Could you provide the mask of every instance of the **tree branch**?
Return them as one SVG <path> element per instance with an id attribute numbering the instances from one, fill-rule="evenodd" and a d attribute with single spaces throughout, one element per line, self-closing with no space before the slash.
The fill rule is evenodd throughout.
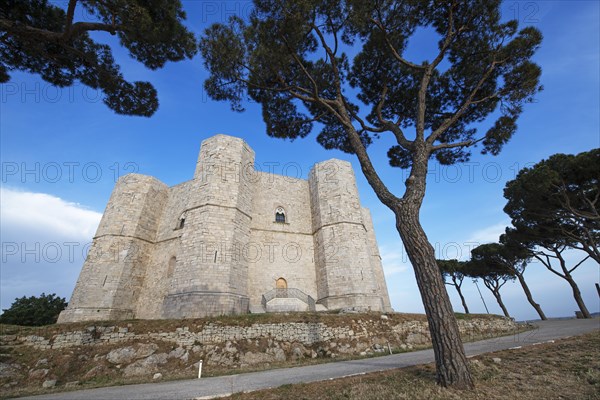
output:
<path id="1" fill-rule="evenodd" d="M 363 130 L 376 133 L 380 133 L 385 131 L 385 129 L 383 128 L 378 128 L 372 127 L 366 124 L 362 118 L 355 112 L 352 109 L 345 99 L 346 98 L 342 98 L 343 101 L 345 105 L 346 109 L 351 115 L 361 126 L 362 130 Z"/>
<path id="2" fill-rule="evenodd" d="M 584 202 L 588 204 L 590 207 L 591 212 L 584 212 L 579 210 L 572 206 L 570 199 L 567 193 L 565 181 L 562 181 L 562 185 L 553 185 L 559 192 L 563 201 L 561 201 L 561 205 L 571 212 L 574 215 L 581 218 L 596 220 L 600 220 L 600 215 L 596 209 L 595 205 L 600 195 L 600 191 L 596 192 L 596 194 L 592 200 L 589 199 L 581 189 L 580 194 Z"/>
<path id="3" fill-rule="evenodd" d="M 346 127 L 350 144 L 358 159 L 362 170 L 367 180 L 382 203 L 392 210 L 395 210 L 395 208 L 400 201 L 400 199 L 390 192 L 377 173 L 361 140 L 353 125 L 349 121 L 343 122 Z M 340 114 L 343 112 L 340 109 Z"/>
<path id="4" fill-rule="evenodd" d="M 318 36 L 324 49 L 331 60 L 330 63 L 333 71 L 335 88 L 336 92 L 336 97 L 338 101 L 342 99 L 342 95 L 341 84 L 339 75 L 339 71 L 335 57 L 335 55 L 327 44 L 323 34 L 315 24 L 311 22 L 310 26 L 316 33 Z"/>
<path id="5" fill-rule="evenodd" d="M 52 41 L 64 41 L 80 35 L 88 31 L 105 31 L 113 34 L 124 29 L 121 25 L 99 23 L 85 22 L 78 22 L 71 25 L 70 30 L 67 35 L 67 31 L 59 32 L 55 32 L 33 27 L 28 25 L 16 25 L 11 21 L 0 17 L 0 29 L 15 33 L 21 33 L 30 34 L 34 36 L 42 37 L 47 40 Z"/>
<path id="6" fill-rule="evenodd" d="M 476 140 L 469 140 L 460 142 L 452 143 L 443 143 L 432 147 L 431 150 L 432 152 L 438 150 L 442 149 L 446 149 L 460 147 L 468 147 L 473 145 L 485 139 L 483 137 Z"/>
<path id="7" fill-rule="evenodd" d="M 424 137 L 426 107 L 426 99 L 427 91 L 433 72 L 435 69 L 443 59 L 446 51 L 452 40 L 455 35 L 454 26 L 453 4 L 449 9 L 448 23 L 448 27 L 443 44 L 442 45 L 438 54 L 431 64 L 427 65 L 426 70 L 422 78 L 418 94 L 418 102 L 416 130 L 417 138 L 421 141 Z M 430 145 L 434 142 L 427 142 Z"/>
<path id="8" fill-rule="evenodd" d="M 98 23 L 86 22 L 78 22 L 74 24 L 73 23 L 70 34 L 68 37 L 69 38 L 76 36 L 88 31 L 104 31 L 108 32 L 112 35 L 116 35 L 116 31 L 122 31 L 124 26 L 113 24 Z"/>
<path id="9" fill-rule="evenodd" d="M 410 149 L 412 146 L 412 141 L 407 140 L 399 125 L 392 122 L 382 117 L 382 109 L 385 103 L 385 99 L 389 89 L 387 85 L 388 84 L 384 84 L 380 97 L 380 99 L 375 109 L 376 115 L 378 120 L 383 127 L 393 133 L 395 137 L 398 144 L 406 149 Z"/>
<path id="10" fill-rule="evenodd" d="M 504 278 L 503 277 L 501 285 L 499 282 L 498 289 L 499 291 L 500 289 L 500 288 L 508 282 L 508 279 Z"/>
<path id="11" fill-rule="evenodd" d="M 352 112 L 348 106 L 342 94 L 339 70 L 333 52 L 327 44 L 323 34 L 315 24 L 311 22 L 310 26 L 316 32 L 323 47 L 330 58 L 330 63 L 333 71 L 337 105 L 337 109 L 334 114 L 338 120 L 345 126 L 350 144 L 358 159 L 362 170 L 367 180 L 374 190 L 378 198 L 387 206 L 392 210 L 399 200 L 396 196 L 392 194 L 383 182 L 377 173 L 363 144 L 358 133 L 352 124 L 351 119 Z"/>
<path id="12" fill-rule="evenodd" d="M 329 25 L 332 32 L 333 33 L 334 43 L 333 55 L 337 54 L 338 46 L 338 40 L 337 35 L 338 29 L 334 28 L 333 22 L 331 20 L 328 15 L 328 25 Z"/>
<path id="13" fill-rule="evenodd" d="M 33 27 L 26 25 L 16 25 L 11 21 L 0 17 L 0 29 L 4 30 L 8 32 L 19 33 L 25 33 L 30 34 L 33 36 L 41 36 L 49 40 L 55 40 L 59 39 L 63 34 Z"/>
<path id="14" fill-rule="evenodd" d="M 371 22 L 378 26 L 384 35 L 384 39 L 390 50 L 393 56 L 397 61 L 406 66 L 418 70 L 424 70 L 426 67 L 422 65 L 415 64 L 403 58 L 397 51 L 389 39 L 387 32 L 382 22 L 371 18 Z"/>
<path id="15" fill-rule="evenodd" d="M 305 75 L 310 81 L 313 86 L 313 94 L 315 98 L 318 98 L 319 96 L 318 86 L 316 82 L 312 76 L 308 71 L 304 64 L 299 58 L 296 53 L 297 52 L 292 51 L 291 47 L 290 47 L 288 42 L 285 37 L 281 36 L 281 38 L 284 42 L 285 43 L 289 53 L 290 53 Z"/>
<path id="16" fill-rule="evenodd" d="M 433 144 L 438 137 L 452 125 L 465 113 L 469 106 L 473 104 L 474 98 L 487 79 L 488 79 L 498 63 L 499 62 L 493 61 L 492 62 L 479 81 L 475 87 L 471 92 L 459 110 L 455 112 L 452 116 L 444 120 L 444 121 L 427 139 L 427 143 Z"/>
<path id="17" fill-rule="evenodd" d="M 591 257 L 589 255 L 584 258 L 572 268 L 569 271 L 568 269 L 569 274 L 570 274 L 584 262 Z"/>
<path id="18" fill-rule="evenodd" d="M 76 8 L 77 0 L 69 0 L 69 2 L 66 17 L 65 29 L 63 35 L 64 38 L 66 39 L 70 34 L 73 21 L 75 9 Z"/>
<path id="19" fill-rule="evenodd" d="M 557 271 L 553 269 L 548 255 L 543 253 L 539 254 L 538 253 L 534 253 L 534 257 L 540 261 L 547 269 L 556 275 L 564 279 L 565 279 L 565 275 L 561 274 Z M 545 262 L 544 259 L 540 256 L 544 256 L 546 258 Z"/>

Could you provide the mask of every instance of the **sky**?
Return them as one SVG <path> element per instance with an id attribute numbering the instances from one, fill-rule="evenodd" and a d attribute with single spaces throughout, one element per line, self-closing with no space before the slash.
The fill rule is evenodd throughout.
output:
<path id="1" fill-rule="evenodd" d="M 113 53 L 127 80 L 151 81 L 158 91 L 160 107 L 152 118 L 116 115 L 101 102 L 101 94 L 80 84 L 59 90 L 30 73 L 12 72 L 10 81 L 0 86 L 0 146 L 1 170 L 0 215 L 1 256 L 0 277 L 0 308 L 7 309 L 16 297 L 53 293 L 69 299 L 113 186 L 120 176 L 133 172 L 153 176 L 171 186 L 192 178 L 201 140 L 219 133 L 243 138 L 256 152 L 256 169 L 305 179 L 312 164 L 332 158 L 347 160 L 354 166 L 362 204 L 371 210 L 392 305 L 397 312 L 424 312 L 410 262 L 395 228 L 393 213 L 380 203 L 362 175 L 357 160 L 351 155 L 323 149 L 315 140 L 317 132 L 293 142 L 267 137 L 259 105 L 248 103 L 244 113 L 234 113 L 227 103 L 210 100 L 201 86 L 208 75 L 199 56 L 152 72 L 129 57 L 109 34 L 95 33 L 94 39 L 113 45 Z M 600 1 L 555 1 L 507 1 L 502 5 L 503 19 L 518 18 L 520 26 L 533 25 L 541 30 L 545 39 L 533 59 L 542 67 L 543 91 L 524 110 L 517 133 L 497 157 L 475 154 L 467 165 L 443 166 L 431 162 L 426 196 L 421 212 L 421 221 L 438 258 L 467 259 L 473 246 L 496 241 L 510 221 L 504 211 L 503 187 L 522 169 L 556 153 L 574 154 L 600 146 Z M 528 266 L 525 277 L 535 298 L 549 317 L 573 316 L 577 309 L 568 283 L 534 262 Z M 187 17 L 186 25 L 199 36 L 211 23 L 224 22 L 232 14 L 247 16 L 253 6 L 247 1 L 182 1 Z M 388 166 L 386 151 L 393 142 L 384 137 L 368 150 L 383 180 L 394 193 L 402 194 L 406 172 Z M 600 302 L 594 284 L 600 281 L 599 266 L 588 260 L 573 273 L 590 312 L 599 312 Z M 501 291 L 508 310 L 518 320 L 536 319 L 538 314 L 529 305 L 518 282 L 508 282 Z M 501 310 L 486 287 L 466 281 L 462 288 L 471 312 L 501 314 Z M 437 42 L 428 30 L 420 30 L 410 40 L 406 57 L 417 62 L 427 59 Z M 447 287 L 456 312 L 463 309 L 453 287 Z M 574 266 L 584 255 L 573 250 L 567 260 Z M 78 8 L 76 18 L 89 21 L 90 16 Z"/>

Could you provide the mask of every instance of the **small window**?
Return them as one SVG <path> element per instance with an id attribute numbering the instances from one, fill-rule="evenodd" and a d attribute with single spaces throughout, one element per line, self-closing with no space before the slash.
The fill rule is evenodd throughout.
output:
<path id="1" fill-rule="evenodd" d="M 284 209 L 282 207 L 278 207 L 275 213 L 275 222 L 280 223 L 286 223 L 286 218 Z"/>
<path id="2" fill-rule="evenodd" d="M 185 224 L 185 213 L 186 212 L 182 213 L 179 219 L 175 228 L 175 230 L 178 230 L 183 228 Z"/>

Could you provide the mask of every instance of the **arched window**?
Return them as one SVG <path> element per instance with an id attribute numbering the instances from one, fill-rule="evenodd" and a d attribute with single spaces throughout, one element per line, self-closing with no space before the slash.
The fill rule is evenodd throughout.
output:
<path id="1" fill-rule="evenodd" d="M 171 278 L 173 275 L 176 264 L 176 257 L 174 256 L 170 258 L 168 265 L 167 274 L 167 278 Z"/>
<path id="2" fill-rule="evenodd" d="M 284 207 L 278 207 L 275 212 L 275 222 L 280 223 L 286 223 L 286 221 L 285 210 L 282 208 Z"/>

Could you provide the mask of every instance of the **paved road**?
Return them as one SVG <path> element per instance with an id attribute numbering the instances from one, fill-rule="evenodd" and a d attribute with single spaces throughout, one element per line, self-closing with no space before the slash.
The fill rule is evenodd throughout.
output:
<path id="1" fill-rule="evenodd" d="M 110 387 L 30 397 L 27 399 L 94 400 L 111 400 L 120 399 L 143 400 L 180 400 L 210 398 L 238 392 L 276 387 L 287 384 L 318 381 L 427 363 L 434 362 L 433 350 L 429 349 L 374 358 L 281 369 L 227 376 L 167 382 Z M 538 343 L 585 333 L 600 329 L 600 319 L 596 318 L 590 320 L 562 319 L 534 323 L 539 329 L 518 334 L 465 344 L 465 350 L 469 356 Z"/>

